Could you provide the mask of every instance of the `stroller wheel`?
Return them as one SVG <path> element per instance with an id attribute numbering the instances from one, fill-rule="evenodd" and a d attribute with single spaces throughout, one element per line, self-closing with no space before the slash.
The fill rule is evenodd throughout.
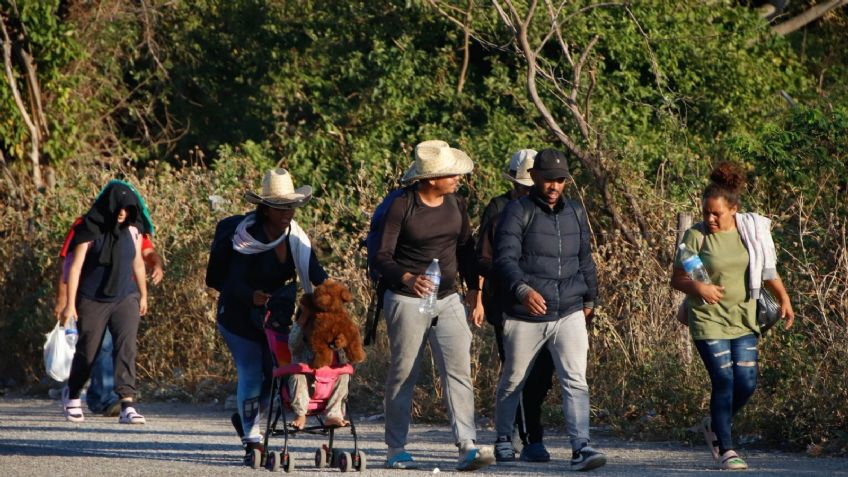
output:
<path id="1" fill-rule="evenodd" d="M 355 459 L 355 467 L 357 471 L 361 472 L 365 472 L 367 469 L 367 461 L 365 453 L 362 451 L 357 451 Z"/>
<path id="2" fill-rule="evenodd" d="M 254 469 L 259 469 L 262 465 L 262 451 L 257 448 L 252 449 L 251 463 L 250 467 Z"/>
<path id="3" fill-rule="evenodd" d="M 330 451 L 331 453 L 329 459 L 329 466 L 332 467 L 338 467 L 339 463 L 339 459 L 342 452 L 341 450 L 335 448 Z"/>
<path id="4" fill-rule="evenodd" d="M 341 472 L 348 472 L 353 470 L 353 464 L 351 455 L 347 452 L 340 452 L 338 460 L 338 467 Z"/>
<path id="5" fill-rule="evenodd" d="M 280 471 L 280 454 L 275 451 L 271 451 L 268 456 L 266 463 L 266 467 L 269 471 L 276 472 Z"/>
<path id="6" fill-rule="evenodd" d="M 315 467 L 320 469 L 325 467 L 328 462 L 328 453 L 324 447 L 321 447 L 315 450 Z"/>
<path id="7" fill-rule="evenodd" d="M 295 469 L 295 463 L 293 458 L 288 453 L 284 453 L 282 458 L 283 462 L 283 468 L 286 473 L 292 473 Z"/>

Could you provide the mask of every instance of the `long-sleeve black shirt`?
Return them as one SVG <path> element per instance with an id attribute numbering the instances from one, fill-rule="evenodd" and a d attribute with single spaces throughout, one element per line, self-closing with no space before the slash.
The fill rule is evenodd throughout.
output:
<path id="1" fill-rule="evenodd" d="M 454 194 L 445 197 L 441 205 L 433 207 L 424 204 L 414 189 L 409 193 L 402 195 L 394 200 L 386 215 L 379 250 L 377 254 L 376 266 L 388 288 L 394 292 L 408 296 L 418 296 L 401 282 L 404 273 L 423 274 L 434 258 L 438 258 L 442 277 L 438 295 L 442 298 L 456 292 L 456 276 L 458 271 L 470 289 L 479 289 L 473 239 L 466 204 L 463 198 Z M 407 214 L 409 197 L 415 201 Z"/>
<path id="2" fill-rule="evenodd" d="M 251 340 L 264 342 L 266 339 L 262 330 L 250 318 L 251 312 L 261 311 L 253 303 L 253 294 L 257 289 L 272 294 L 296 278 L 295 264 L 288 237 L 285 241 L 287 249 L 286 261 L 281 264 L 274 249 L 251 255 L 232 252 L 229 267 L 229 272 L 219 297 L 218 320 L 223 327 L 232 333 Z M 327 279 L 327 274 L 318 261 L 313 250 L 310 257 L 309 270 L 310 281 L 315 285 L 323 283 Z M 270 242 L 260 224 L 255 224 L 248 228 L 248 232 L 256 239 L 265 243 Z M 273 300 L 269 303 L 294 311 L 295 305 L 293 296 L 291 302 L 284 303 Z"/>

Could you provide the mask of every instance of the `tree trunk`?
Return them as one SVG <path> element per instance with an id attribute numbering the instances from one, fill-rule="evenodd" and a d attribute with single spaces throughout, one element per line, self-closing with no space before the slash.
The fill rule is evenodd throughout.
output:
<path id="1" fill-rule="evenodd" d="M 0 26 L 3 36 L 3 49 L 4 63 L 7 80 L 17 107 L 26 125 L 30 132 L 31 140 L 31 145 L 30 158 L 33 170 L 32 176 L 35 187 L 39 190 L 43 189 L 43 183 L 39 164 L 40 160 L 40 133 L 38 128 L 32 120 L 18 89 L 13 70 L 12 63 L 12 44 L 6 26 L 5 20 L 0 16 Z"/>
<path id="2" fill-rule="evenodd" d="M 772 31 L 777 34 L 784 36 L 801 28 L 821 17 L 832 10 L 843 6 L 848 5 L 848 0 L 830 0 L 823 3 L 818 4 L 812 7 L 800 14 L 784 22 L 772 27 Z"/>

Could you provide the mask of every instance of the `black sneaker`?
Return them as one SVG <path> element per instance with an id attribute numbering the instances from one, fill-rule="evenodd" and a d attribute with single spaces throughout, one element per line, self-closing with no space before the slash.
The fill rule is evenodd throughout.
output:
<path id="1" fill-rule="evenodd" d="M 495 458 L 497 462 L 510 462 L 515 461 L 515 452 L 513 448 L 512 442 L 508 441 L 500 441 L 496 442 L 494 446 L 494 450 Z"/>
<path id="2" fill-rule="evenodd" d="M 582 448 L 578 451 L 573 452 L 571 463 L 571 471 L 589 471 L 604 466 L 606 463 L 606 458 L 605 454 L 595 450 L 587 445 Z"/>
<path id="3" fill-rule="evenodd" d="M 527 462 L 550 462 L 550 455 L 543 444 L 544 443 L 539 442 L 537 443 L 529 443 L 528 445 L 524 446 L 520 454 L 520 460 Z"/>

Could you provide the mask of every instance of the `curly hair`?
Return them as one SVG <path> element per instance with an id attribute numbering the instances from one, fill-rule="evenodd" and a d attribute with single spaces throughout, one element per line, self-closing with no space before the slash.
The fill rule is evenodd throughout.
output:
<path id="1" fill-rule="evenodd" d="M 709 198 L 723 198 L 729 206 L 738 206 L 741 193 L 746 183 L 746 173 L 740 165 L 730 162 L 725 161 L 718 164 L 710 174 L 710 183 L 705 189 L 702 196 L 703 201 Z"/>

